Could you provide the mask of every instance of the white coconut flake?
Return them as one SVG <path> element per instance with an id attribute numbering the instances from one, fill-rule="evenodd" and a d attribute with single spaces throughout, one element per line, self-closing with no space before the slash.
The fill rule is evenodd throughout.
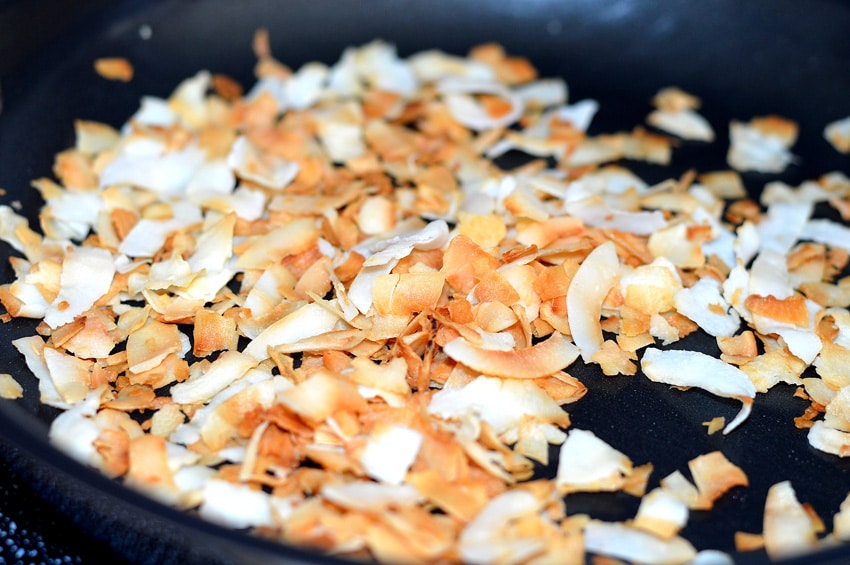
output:
<path id="1" fill-rule="evenodd" d="M 222 354 L 202 372 L 191 376 L 188 380 L 174 385 L 170 391 L 172 399 L 179 404 L 189 404 L 208 401 L 218 393 L 243 376 L 257 364 L 257 360 L 247 354 L 236 351 L 227 351 Z"/>
<path id="2" fill-rule="evenodd" d="M 271 325 L 261 332 L 244 350 L 245 354 L 261 361 L 268 358 L 268 348 L 284 344 L 293 344 L 300 340 L 332 331 L 340 321 L 339 317 L 317 303 L 309 303 L 299 308 Z"/>
<path id="3" fill-rule="evenodd" d="M 599 109 L 599 104 L 596 100 L 590 99 L 585 99 L 570 105 L 560 107 L 556 111 L 557 117 L 572 124 L 575 129 L 582 132 L 586 132 Z"/>
<path id="4" fill-rule="evenodd" d="M 94 247 L 75 248 L 66 255 L 63 262 L 59 293 L 55 300 L 48 306 L 44 320 L 53 329 L 72 321 L 79 315 L 92 307 L 97 300 L 109 290 L 115 271 L 112 255 L 108 250 Z"/>
<path id="5" fill-rule="evenodd" d="M 534 103 L 544 108 L 563 104 L 567 101 L 568 93 L 567 85 L 563 79 L 557 78 L 548 78 L 534 81 L 514 88 L 514 92 L 523 100 L 524 104 Z"/>
<path id="6" fill-rule="evenodd" d="M 328 66 L 318 62 L 309 62 L 300 68 L 283 83 L 283 93 L 289 107 L 296 110 L 303 110 L 312 106 L 318 101 L 323 91 L 325 83 L 329 74 Z"/>
<path id="7" fill-rule="evenodd" d="M 81 463 L 97 466 L 102 459 L 93 443 L 100 436 L 101 430 L 94 419 L 101 401 L 102 387 L 96 390 L 90 391 L 83 401 L 77 403 L 72 407 L 58 415 L 51 423 L 48 435 L 51 443 Z"/>
<path id="8" fill-rule="evenodd" d="M 590 553 L 609 556 L 640 564 L 666 564 L 671 565 L 688 563 L 697 556 L 697 551 L 689 542 L 680 537 L 675 537 L 669 540 L 664 540 L 649 533 L 632 528 L 624 524 L 604 522 L 597 520 L 591 520 L 584 528 L 585 549 Z"/>
<path id="9" fill-rule="evenodd" d="M 640 365 L 644 373 L 650 380 L 680 387 L 696 386 L 722 397 L 742 400 L 743 406 L 737 417 L 724 428 L 723 433 L 727 434 L 733 430 L 748 417 L 756 392 L 755 387 L 743 371 L 712 356 L 695 351 L 675 350 L 661 350 L 654 348 L 646 348 Z"/>
<path id="10" fill-rule="evenodd" d="M 471 81 L 451 78 L 441 81 L 438 85 L 438 89 L 442 95 L 453 117 L 465 126 L 476 131 L 482 131 L 511 125 L 521 117 L 524 107 L 521 97 L 497 83 L 478 81 Z M 502 98 L 510 104 L 510 110 L 503 115 L 495 118 L 489 115 L 475 99 L 472 94 L 492 94 Z"/>
<path id="11" fill-rule="evenodd" d="M 378 481 L 392 485 L 401 485 L 410 467 L 416 458 L 422 443 L 422 436 L 420 432 L 404 426 L 396 425 L 389 425 L 376 428 L 370 435 L 365 448 L 359 459 L 362 466 L 367 475 Z"/>
<path id="12" fill-rule="evenodd" d="M 52 230 L 51 237 L 80 241 L 84 239 L 96 224 L 98 219 L 98 215 L 103 208 L 103 202 L 99 194 L 93 191 L 79 192 L 66 191 L 54 197 L 48 198 L 47 207 L 44 211 L 50 218 L 50 223 Z"/>
<path id="13" fill-rule="evenodd" d="M 693 110 L 685 108 L 677 111 L 669 110 L 655 110 L 647 117 L 647 123 L 657 128 L 682 138 L 707 142 L 713 141 L 715 136 L 714 131 L 709 122 L 702 116 Z"/>
<path id="14" fill-rule="evenodd" d="M 254 489 L 247 485 L 235 484 L 221 479 L 211 479 L 205 483 L 202 493 L 203 501 L 200 506 L 199 513 L 202 518 L 224 526 L 237 529 L 251 527 L 270 526 L 274 524 L 269 495 L 261 490 Z"/>
<path id="15" fill-rule="evenodd" d="M 423 498 L 412 485 L 406 484 L 397 485 L 358 480 L 343 484 L 325 484 L 321 490 L 321 495 L 325 498 L 340 506 L 354 510 L 367 511 L 380 511 L 389 507 L 412 506 Z"/>
<path id="16" fill-rule="evenodd" d="M 817 547 L 817 540 L 811 518 L 798 500 L 794 488 L 789 481 L 783 481 L 770 487 L 767 494 L 764 513 L 763 530 L 766 551 L 771 560 L 786 559 L 810 552 Z"/>
<path id="17" fill-rule="evenodd" d="M 811 446 L 823 452 L 828 453 L 842 457 L 846 457 L 850 456 L 850 433 L 832 428 L 828 427 L 823 421 L 816 421 L 809 430 L 807 438 Z"/>
<path id="18" fill-rule="evenodd" d="M 834 248 L 850 251 L 850 227 L 827 219 L 815 219 L 807 221 L 801 233 L 799 238 L 825 244 Z"/>
<path id="19" fill-rule="evenodd" d="M 597 437 L 593 432 L 579 429 L 571 429 L 560 449 L 557 473 L 555 481 L 557 486 L 562 489 L 567 488 L 572 491 L 580 491 L 585 487 L 590 487 L 590 490 L 598 490 L 600 482 L 609 481 L 631 472 L 632 464 L 628 457 Z M 611 490 L 601 487 L 605 490 Z"/>
<path id="20" fill-rule="evenodd" d="M 147 189 L 165 196 L 175 196 L 183 194 L 188 184 L 205 159 L 204 151 L 193 145 L 189 145 L 184 150 L 168 152 L 159 155 L 123 153 L 108 163 L 101 173 L 99 183 L 101 188 L 117 185 L 128 185 Z"/>
<path id="21" fill-rule="evenodd" d="M 411 55 L 407 60 L 409 66 L 419 80 L 423 82 L 437 82 L 443 79 L 450 77 L 475 81 L 484 81 L 489 82 L 496 79 L 490 66 L 478 61 L 450 54 L 434 49 L 430 49 Z"/>
<path id="22" fill-rule="evenodd" d="M 730 145 L 727 160 L 730 166 L 739 171 L 752 171 L 768 173 L 780 173 L 796 159 L 789 150 L 784 140 L 777 136 L 766 134 L 761 130 L 751 125 L 736 121 L 732 121 L 729 126 L 730 138 Z"/>
<path id="23" fill-rule="evenodd" d="M 802 235 L 813 210 L 811 203 L 792 203 L 778 202 L 770 205 L 764 218 L 759 222 L 757 229 L 760 239 L 762 250 L 770 250 L 784 255 L 788 252 Z"/>
<path id="24" fill-rule="evenodd" d="M 504 379 L 480 376 L 461 388 L 446 388 L 434 394 L 428 407 L 428 412 L 447 419 L 458 419 L 472 414 L 490 425 L 496 434 L 503 434 L 517 427 L 530 418 L 545 422 L 556 422 L 565 423 L 566 414 L 560 406 L 538 386 L 529 380 Z"/>
<path id="25" fill-rule="evenodd" d="M 132 116 L 131 121 L 141 125 L 166 128 L 172 126 L 177 122 L 178 118 L 177 114 L 170 108 L 167 100 L 161 98 L 150 96 L 144 96 L 141 100 L 140 106 L 137 112 Z"/>
<path id="26" fill-rule="evenodd" d="M 244 136 L 240 136 L 235 142 L 227 158 L 227 163 L 238 176 L 274 190 L 280 190 L 286 187 L 297 175 L 299 168 L 298 162 L 288 161 L 274 155 L 260 153 Z"/>
<path id="27" fill-rule="evenodd" d="M 501 494 L 492 499 L 461 532 L 459 541 L 461 557 L 465 563 L 482 564 L 502 562 L 506 556 L 511 556 L 511 562 L 522 562 L 542 550 L 545 542 L 540 538 L 529 537 L 521 538 L 506 536 L 501 532 L 514 521 L 537 512 L 541 509 L 541 502 L 530 492 L 522 490 L 512 490 Z"/>
<path id="28" fill-rule="evenodd" d="M 603 200 L 597 197 L 592 197 L 577 201 L 565 202 L 564 209 L 568 214 L 582 219 L 586 225 L 603 229 L 614 229 L 641 235 L 648 235 L 667 226 L 667 221 L 661 211 L 628 212 L 610 208 Z"/>
<path id="29" fill-rule="evenodd" d="M 587 364 L 603 344 L 603 337 L 600 322 L 603 301 L 616 282 L 619 275 L 620 265 L 615 246 L 612 242 L 606 242 L 593 250 L 579 267 L 571 283 L 566 297 L 569 320 L 572 336 L 581 353 L 582 358 Z"/>
<path id="30" fill-rule="evenodd" d="M 737 313 L 728 303 L 721 294 L 721 284 L 715 279 L 706 277 L 701 279 L 691 287 L 679 290 L 675 296 L 676 310 L 693 321 L 709 334 L 716 337 L 732 337 L 740 327 L 740 318 Z"/>

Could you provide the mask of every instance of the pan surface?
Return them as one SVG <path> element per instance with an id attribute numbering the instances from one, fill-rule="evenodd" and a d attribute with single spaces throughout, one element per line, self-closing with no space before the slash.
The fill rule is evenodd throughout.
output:
<path id="1" fill-rule="evenodd" d="M 120 126 L 137 108 L 142 95 L 167 96 L 180 81 L 201 69 L 227 74 L 249 86 L 252 82 L 251 36 L 259 26 L 269 29 L 275 56 L 293 68 L 311 60 L 335 63 L 344 48 L 379 38 L 395 44 L 402 57 L 433 46 L 462 56 L 475 44 L 497 40 L 508 52 L 528 57 L 544 76 L 561 76 L 568 82 L 571 100 L 597 99 L 601 108 L 590 133 L 618 131 L 642 124 L 654 92 L 672 84 L 703 98 L 702 112 L 716 128 L 719 141 L 709 147 L 685 144 L 675 151 L 672 168 L 632 167 L 650 183 L 688 170 L 724 170 L 728 121 L 776 113 L 801 123 L 800 139 L 792 150 L 801 158 L 782 175 L 744 174 L 744 182 L 755 195 L 769 179 L 795 184 L 831 171 L 850 169 L 850 158 L 837 153 L 821 138 L 825 123 L 850 115 L 850 41 L 850 4 L 825 0 L 806 2 L 780 0 L 741 3 L 735 0 L 634 2 L 610 0 L 388 1 L 358 3 L 327 0 L 286 2 L 209 0 L 189 1 L 164 0 L 145 2 L 81 2 L 82 17 L 69 16 L 57 29 L 40 28 L 40 38 L 15 51 L 14 39 L 0 49 L 3 107 L 0 116 L 0 186 L 6 190 L 1 203 L 19 202 L 34 224 L 41 201 L 28 182 L 50 173 L 54 153 L 73 145 L 73 119 L 82 118 Z M 699 549 L 720 549 L 734 554 L 734 532 L 760 532 L 765 495 L 771 484 L 790 479 L 800 500 L 809 503 L 831 527 L 831 519 L 850 489 L 850 461 L 814 451 L 792 421 L 808 405 L 783 385 L 756 399 L 751 419 L 731 435 L 707 435 L 702 423 L 736 405 L 694 390 L 684 393 L 639 377 L 605 378 L 591 368 L 570 368 L 590 389 L 585 399 L 567 408 L 574 425 L 590 430 L 640 463 L 653 462 L 652 484 L 700 454 L 719 449 L 746 471 L 752 483 L 721 498 L 711 513 L 693 513 L 683 535 Z M 0 402 L 0 430 L 4 455 L 64 512 L 132 562 L 202 562 L 319 561 L 316 555 L 223 530 L 159 505 L 77 464 L 47 444 L 47 425 L 56 412 L 39 404 L 37 386 L 10 340 L 33 333 L 34 323 L 15 320 L 0 327 L 0 372 L 13 374 L 26 390 L 23 400 Z M 569 513 L 586 512 L 605 521 L 633 517 L 639 500 L 625 495 L 571 495 L 567 500 Z M 23 30 L 46 17 L 58 2 L 36 1 L 0 5 L 0 23 Z M 105 82 L 92 71 L 92 60 L 110 55 L 131 59 L 136 75 L 130 83 Z M 799 562 L 843 563 L 850 559 L 850 548 L 838 548 Z M 695 337 L 680 346 L 717 354 L 713 339 Z M 735 555 L 738 563 L 766 563 L 764 552 Z M 4 245 L 0 276 L 5 283 L 13 277 Z"/>

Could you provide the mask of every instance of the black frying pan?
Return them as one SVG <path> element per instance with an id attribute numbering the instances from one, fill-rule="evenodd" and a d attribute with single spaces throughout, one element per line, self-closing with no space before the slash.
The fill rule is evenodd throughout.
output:
<path id="1" fill-rule="evenodd" d="M 251 36 L 259 26 L 270 29 L 274 55 L 294 68 L 312 59 L 334 62 L 346 46 L 380 38 L 395 43 L 403 56 L 434 46 L 460 55 L 480 42 L 499 41 L 512 53 L 527 56 L 545 74 L 565 77 L 573 100 L 594 97 L 602 104 L 591 133 L 619 131 L 642 123 L 649 110 L 649 99 L 661 87 L 676 85 L 703 98 L 703 112 L 715 126 L 719 141 L 710 147 L 686 143 L 676 151 L 673 168 L 633 167 L 650 182 L 696 167 L 703 171 L 724 168 L 728 120 L 776 113 L 800 122 L 800 138 L 793 150 L 803 159 L 781 175 L 744 175 L 748 187 L 755 195 L 767 180 L 778 179 L 794 184 L 833 170 L 850 171 L 850 157 L 839 155 L 820 137 L 824 124 L 850 114 L 850 4 L 836 1 L 748 1 L 730 0 L 630 2 L 623 0 L 380 0 L 367 3 L 326 0 L 287 2 L 214 0 L 129 2 L 32 0 L 0 3 L 0 66 L 3 106 L 0 116 L 0 186 L 8 191 L 2 202 L 20 201 L 33 219 L 41 203 L 29 180 L 49 174 L 54 153 L 73 144 L 73 119 L 84 118 L 120 125 L 136 109 L 141 95 L 167 96 L 180 80 L 203 68 L 232 75 L 246 85 L 252 82 Z M 684 534 L 697 547 L 732 551 L 734 531 L 760 532 L 764 498 L 769 485 L 791 479 L 800 500 L 810 503 L 831 527 L 831 518 L 850 488 L 850 462 L 814 451 L 792 421 L 806 406 L 784 385 L 758 397 L 750 421 L 729 436 L 707 435 L 701 423 L 719 414 L 733 414 L 737 406 L 696 390 L 682 393 L 639 377 L 604 378 L 590 369 L 571 369 L 591 390 L 582 401 L 568 407 L 572 421 L 626 452 L 638 464 L 651 461 L 656 465 L 650 485 L 696 456 L 718 448 L 748 472 L 752 486 L 726 494 L 711 513 L 693 513 Z M 1 448 L 17 472 L 30 479 L 35 489 L 104 544 L 136 563 L 227 563 L 320 560 L 319 556 L 221 529 L 159 505 L 77 464 L 48 445 L 45 431 L 54 411 L 39 405 L 36 384 L 9 341 L 32 331 L 33 323 L 19 320 L 0 326 L 0 372 L 12 373 L 25 387 L 25 399 L 0 402 Z M 619 520 L 633 516 L 639 500 L 625 495 L 570 495 L 568 512 L 587 512 L 600 519 Z M 107 82 L 94 74 L 91 61 L 102 56 L 125 56 L 133 62 L 137 74 L 130 84 Z M 850 558 L 850 546 L 803 559 L 799 563 L 846 563 Z M 681 346 L 716 353 L 713 340 L 695 337 Z M 767 563 L 764 552 L 736 555 L 738 563 Z M 13 275 L 3 255 L 0 274 L 4 282 Z M 153 32 L 148 40 L 139 35 L 144 25 Z"/>

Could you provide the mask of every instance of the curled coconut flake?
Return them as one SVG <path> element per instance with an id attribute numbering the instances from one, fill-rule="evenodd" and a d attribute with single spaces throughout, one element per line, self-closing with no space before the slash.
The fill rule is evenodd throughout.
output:
<path id="1" fill-rule="evenodd" d="M 336 314 L 316 303 L 310 303 L 303 306 L 272 324 L 260 333 L 244 350 L 245 354 L 261 361 L 268 358 L 268 348 L 284 344 L 291 344 L 303 339 L 332 331 L 341 320 Z"/>
<path id="2" fill-rule="evenodd" d="M 521 117 L 524 107 L 521 97 L 498 83 L 475 81 L 466 81 L 452 78 L 442 81 L 438 87 L 453 117 L 465 126 L 476 131 L 481 131 L 509 126 L 515 122 Z M 497 116 L 490 115 L 480 103 L 474 98 L 473 94 L 483 94 L 494 95 L 502 99 L 507 105 L 507 109 L 501 114 Z"/>
<path id="3" fill-rule="evenodd" d="M 816 421 L 810 429 L 807 436 L 808 442 L 815 448 L 823 452 L 828 453 L 842 457 L 846 457 L 850 456 L 850 433 L 829 427 L 822 421 Z"/>
<path id="4" fill-rule="evenodd" d="M 739 399 L 743 404 L 741 411 L 723 430 L 723 434 L 728 434 L 744 421 L 749 415 L 756 392 L 755 387 L 743 371 L 716 358 L 696 351 L 670 350 L 665 351 L 654 348 L 647 348 L 644 353 L 641 364 L 642 370 L 650 380 L 681 387 L 696 386 L 722 397 Z"/>
<path id="5" fill-rule="evenodd" d="M 569 287 L 566 299 L 570 328 L 573 338 L 581 353 L 582 358 L 587 364 L 596 352 L 602 348 L 603 336 L 600 321 L 603 301 L 616 282 L 619 275 L 620 265 L 614 243 L 606 242 L 593 250 L 579 267 Z"/>
<path id="6" fill-rule="evenodd" d="M 257 364 L 257 360 L 250 356 L 238 351 L 226 351 L 221 355 L 204 371 L 191 376 L 188 380 L 174 385 L 171 389 L 171 397 L 177 404 L 188 404 L 208 401 L 218 393 L 243 376 Z"/>
<path id="7" fill-rule="evenodd" d="M 240 136 L 235 142 L 227 158 L 227 163 L 238 176 L 274 190 L 280 190 L 286 187 L 297 175 L 299 168 L 298 161 L 289 161 L 267 153 L 262 153 L 247 140 L 244 136 Z"/>
<path id="8" fill-rule="evenodd" d="M 475 370 L 487 375 L 518 379 L 540 378 L 553 374 L 572 364 L 579 355 L 579 350 L 560 333 L 556 332 L 545 341 L 531 347 L 507 351 L 488 349 L 474 345 L 462 337 L 457 338 L 445 344 L 444 351 L 447 356 Z"/>

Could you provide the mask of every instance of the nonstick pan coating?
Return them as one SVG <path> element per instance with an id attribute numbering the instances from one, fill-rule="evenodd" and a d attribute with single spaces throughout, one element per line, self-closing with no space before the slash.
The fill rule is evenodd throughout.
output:
<path id="1" fill-rule="evenodd" d="M 269 29 L 275 56 L 293 68 L 313 59 L 333 63 L 345 47 L 380 38 L 395 44 L 402 57 L 432 47 L 462 55 L 479 42 L 498 41 L 511 53 L 528 57 L 545 76 L 564 76 L 572 99 L 596 98 L 602 106 L 590 133 L 618 131 L 643 123 L 653 93 L 672 84 L 703 98 L 702 112 L 715 126 L 719 141 L 709 147 L 686 144 L 676 150 L 672 168 L 633 167 L 650 182 L 691 169 L 724 169 L 728 121 L 775 113 L 799 121 L 802 130 L 793 151 L 802 158 L 781 175 L 744 174 L 745 184 L 755 194 L 768 179 L 795 184 L 831 171 L 850 169 L 850 158 L 837 153 L 820 137 L 825 123 L 850 115 L 850 4 L 825 0 L 802 2 L 786 0 L 740 2 L 736 0 L 635 2 L 608 0 L 424 0 L 241 2 L 222 0 L 125 2 L 85 1 L 70 10 L 61 1 L 0 2 L 0 65 L 3 106 L 0 115 L 0 186 L 7 191 L 1 202 L 19 201 L 33 222 L 41 201 L 28 182 L 51 173 L 53 154 L 73 144 L 73 119 L 82 118 L 119 125 L 137 109 L 142 95 L 167 96 L 179 81 L 201 69 L 228 74 L 248 86 L 252 81 L 251 37 L 258 27 Z M 728 436 L 706 434 L 701 423 L 735 405 L 695 390 L 683 393 L 638 377 L 605 378 L 590 369 L 571 371 L 589 386 L 588 396 L 568 408 L 572 420 L 625 451 L 634 461 L 655 463 L 651 484 L 701 454 L 719 448 L 747 471 L 752 485 L 724 496 L 710 513 L 694 512 L 683 534 L 697 547 L 732 551 L 734 531 L 759 532 L 767 487 L 782 480 L 791 480 L 801 501 L 809 502 L 828 523 L 850 488 L 850 462 L 814 451 L 792 421 L 807 406 L 785 385 L 757 398 L 750 421 Z M 9 341 L 33 333 L 33 322 L 15 320 L 0 327 L 0 372 L 12 373 L 26 388 L 23 400 L 0 402 L 1 451 L 50 501 L 99 539 L 133 562 L 212 563 L 327 560 L 318 556 L 221 529 L 159 505 L 73 462 L 47 444 L 47 425 L 56 412 L 39 404 L 37 386 Z M 633 516 L 639 499 L 614 495 L 572 495 L 567 501 L 570 513 L 587 512 L 602 519 L 619 520 Z M 122 56 L 134 62 L 135 78 L 127 84 L 104 81 L 91 70 L 94 58 Z M 840 548 L 800 562 L 843 563 L 850 559 L 850 548 Z M 681 345 L 716 354 L 715 341 L 696 337 Z M 767 563 L 763 551 L 735 556 L 738 563 Z M 0 275 L 5 282 L 13 277 L 4 248 Z"/>

